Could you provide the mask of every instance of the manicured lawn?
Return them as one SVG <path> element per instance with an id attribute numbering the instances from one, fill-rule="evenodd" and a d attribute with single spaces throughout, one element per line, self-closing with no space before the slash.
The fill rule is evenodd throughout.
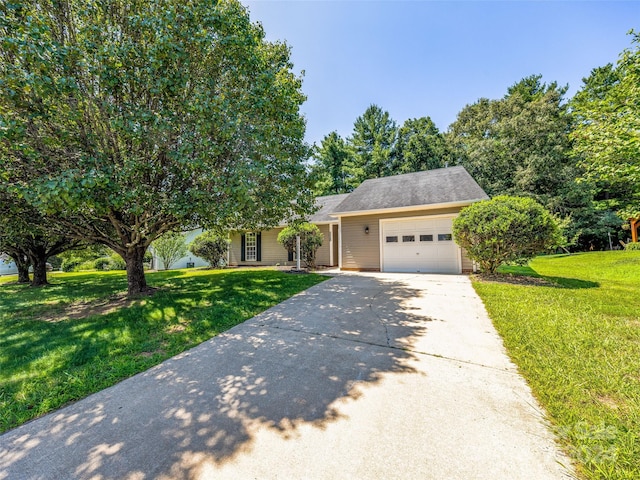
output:
<path id="1" fill-rule="evenodd" d="M 512 267 L 504 270 L 517 274 L 541 276 L 527 285 L 475 281 L 474 285 L 503 339 L 509 353 L 528 381 L 535 394 L 547 411 L 566 450 L 576 462 L 579 473 L 584 478 L 638 479 L 640 473 L 640 252 L 613 251 L 561 256 L 539 257 L 533 260 L 527 268 Z"/>
<path id="2" fill-rule="evenodd" d="M 131 305 L 119 293 L 126 292 L 126 276 L 119 272 L 53 274 L 50 278 L 52 285 L 38 289 L 10 283 L 15 277 L 0 277 L 0 433 L 68 403 L 105 388 L 136 373 L 143 371 L 236 325 L 298 292 L 324 280 L 320 275 L 292 275 L 271 270 L 252 269 L 221 271 L 197 270 L 181 270 L 146 274 L 149 285 L 159 289 L 153 296 L 137 299 Z"/>

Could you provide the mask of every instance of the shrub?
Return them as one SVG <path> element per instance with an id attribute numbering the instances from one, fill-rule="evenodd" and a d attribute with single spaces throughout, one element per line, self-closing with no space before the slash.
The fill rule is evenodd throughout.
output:
<path id="1" fill-rule="evenodd" d="M 213 232 L 204 232 L 196 237 L 188 247 L 190 252 L 197 256 L 202 258 L 209 263 L 212 268 L 218 268 L 225 265 L 226 256 L 229 246 L 229 241 L 227 238 Z"/>
<path id="2" fill-rule="evenodd" d="M 286 227 L 279 233 L 277 240 L 289 253 L 295 252 L 297 242 L 295 237 L 300 236 L 301 258 L 308 267 L 312 269 L 316 267 L 315 263 L 317 250 L 323 244 L 323 235 L 320 231 L 317 225 L 309 223 L 302 223 Z"/>
<path id="3" fill-rule="evenodd" d="M 625 250 L 634 251 L 640 251 L 640 242 L 630 242 L 625 245 Z"/>
<path id="4" fill-rule="evenodd" d="M 83 263 L 80 259 L 76 258 L 66 258 L 62 260 L 61 267 L 60 267 L 63 272 L 70 272 L 75 270 L 79 265 Z"/>
<path id="5" fill-rule="evenodd" d="M 100 257 L 94 261 L 94 268 L 97 270 L 110 270 L 112 261 L 110 257 Z"/>
<path id="6" fill-rule="evenodd" d="M 89 260 L 80 263 L 74 266 L 72 271 L 80 272 L 83 271 L 90 271 L 95 269 L 95 261 L 91 260 Z"/>
<path id="7" fill-rule="evenodd" d="M 153 242 L 151 246 L 163 264 L 164 270 L 168 270 L 176 261 L 185 256 L 187 252 L 187 248 L 184 235 L 177 232 L 168 232 Z"/>
<path id="8" fill-rule="evenodd" d="M 109 255 L 112 251 L 103 245 L 91 245 L 85 248 L 69 250 L 58 255 L 58 259 L 60 260 L 60 268 L 62 271 L 69 272 L 79 269 L 82 264 L 82 269 L 92 269 L 95 267 L 89 264 L 99 258 Z"/>
<path id="9" fill-rule="evenodd" d="M 118 254 L 114 252 L 113 254 L 112 254 L 108 257 L 110 261 L 108 270 L 126 270 L 126 263 L 124 259 Z"/>
<path id="10" fill-rule="evenodd" d="M 484 273 L 494 273 L 501 263 L 527 260 L 539 253 L 555 248 L 563 243 L 558 224 L 549 212 L 532 199 L 521 197 L 499 196 L 492 199 L 479 202 L 463 209 L 453 223 L 453 232 L 456 242 L 467 251 L 468 257 L 477 262 Z"/>

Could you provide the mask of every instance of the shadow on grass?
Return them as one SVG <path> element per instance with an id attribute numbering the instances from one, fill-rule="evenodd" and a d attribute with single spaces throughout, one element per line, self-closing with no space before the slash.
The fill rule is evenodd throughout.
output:
<path id="1" fill-rule="evenodd" d="M 497 275 L 481 275 L 478 277 L 482 280 L 499 283 L 504 283 L 520 285 L 543 286 L 548 287 L 568 289 L 580 289 L 599 288 L 600 284 L 596 282 L 572 278 L 548 276 L 541 275 L 529 266 L 513 265 L 504 265 L 499 268 Z"/>
<path id="2" fill-rule="evenodd" d="M 48 320 L 76 305 L 78 301 L 103 299 L 126 290 L 126 279 L 123 273 L 94 273 L 67 275 L 52 279 L 55 284 L 39 289 L 33 289 L 27 286 L 0 286 L 0 432 L 116 382 L 154 365 L 165 359 L 206 340 L 283 300 L 289 296 L 320 281 L 319 277 L 296 278 L 273 271 L 200 274 L 193 276 L 178 272 L 151 273 L 147 277 L 149 286 L 161 288 L 154 296 L 138 298 L 133 305 L 110 313 L 70 319 Z"/>

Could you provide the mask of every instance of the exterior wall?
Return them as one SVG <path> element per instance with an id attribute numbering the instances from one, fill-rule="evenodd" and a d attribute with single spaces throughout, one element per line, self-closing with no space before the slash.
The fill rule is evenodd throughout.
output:
<path id="1" fill-rule="evenodd" d="M 261 231 L 261 261 L 241 261 L 241 233 L 235 233 L 231 235 L 231 244 L 229 256 L 229 265 L 274 265 L 278 264 L 283 265 L 295 265 L 295 261 L 288 261 L 288 251 L 277 242 L 277 237 L 282 228 L 280 227 L 269 230 Z"/>
<path id="2" fill-rule="evenodd" d="M 18 271 L 16 266 L 14 262 L 13 261 L 5 262 L 4 260 L 0 259 L 0 275 L 6 275 L 17 274 Z"/>
<path id="3" fill-rule="evenodd" d="M 331 225 L 325 224 L 321 225 L 318 225 L 320 231 L 323 235 L 323 241 L 322 246 L 318 250 L 316 256 L 316 264 L 319 266 L 331 266 Z"/>
<path id="4" fill-rule="evenodd" d="M 397 219 L 409 217 L 450 214 L 457 214 L 460 210 L 459 206 L 453 208 L 435 209 L 381 214 L 341 217 L 341 254 L 342 258 L 341 269 L 348 270 L 368 270 L 377 271 L 381 270 L 380 259 L 380 245 L 379 241 L 380 235 L 380 219 Z M 369 227 L 369 233 L 365 234 L 365 227 Z M 465 261 L 463 256 L 463 271 L 465 268 Z"/>
<path id="5" fill-rule="evenodd" d="M 181 258 L 171 265 L 170 270 L 188 268 L 188 264 L 193 263 L 193 267 L 200 267 L 209 266 L 209 264 L 203 259 L 194 255 L 190 252 L 187 252 L 187 255 Z M 199 235 L 204 231 L 201 229 L 197 229 L 185 233 L 185 242 L 187 246 Z M 153 268 L 159 270 L 164 270 L 164 265 L 161 259 L 154 253 L 153 256 Z"/>
<path id="6" fill-rule="evenodd" d="M 229 265 L 290 265 L 295 265 L 295 259 L 292 261 L 288 260 L 288 252 L 277 241 L 277 236 L 283 228 L 279 227 L 269 230 L 261 231 L 261 261 L 241 261 L 241 233 L 235 233 L 231 235 L 231 239 L 230 258 Z M 318 249 L 316 257 L 316 265 L 331 266 L 330 260 L 331 250 L 331 232 L 330 225 L 317 225 L 324 237 L 322 246 Z M 337 256 L 333 262 L 337 264 Z"/>

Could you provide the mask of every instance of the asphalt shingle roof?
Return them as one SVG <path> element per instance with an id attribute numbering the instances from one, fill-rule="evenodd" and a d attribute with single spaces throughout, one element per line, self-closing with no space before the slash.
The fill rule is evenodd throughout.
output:
<path id="1" fill-rule="evenodd" d="M 316 198 L 316 205 L 320 207 L 318 211 L 309 217 L 309 222 L 315 223 L 320 222 L 335 222 L 338 220 L 330 215 L 336 207 L 350 195 L 348 194 L 337 194 L 339 195 L 321 196 Z"/>
<path id="2" fill-rule="evenodd" d="M 366 180 L 352 192 L 338 205 L 334 208 L 333 213 L 340 213 L 408 207 L 463 202 L 471 202 L 490 198 L 465 169 L 461 166 L 450 167 Z"/>

